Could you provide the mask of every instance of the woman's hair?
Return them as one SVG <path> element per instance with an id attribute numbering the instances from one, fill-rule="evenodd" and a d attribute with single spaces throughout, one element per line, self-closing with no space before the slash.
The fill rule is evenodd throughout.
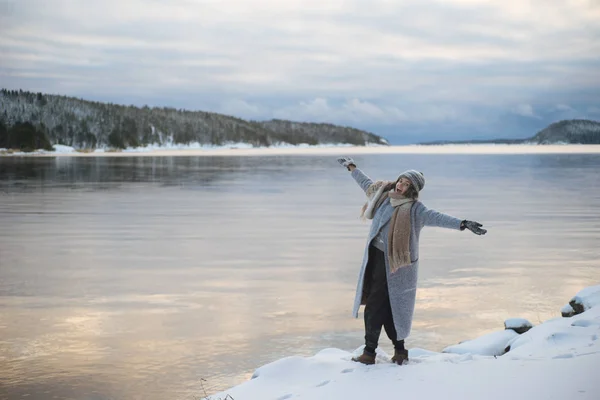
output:
<path id="1" fill-rule="evenodd" d="M 412 184 L 411 184 L 406 193 L 405 196 L 412 199 L 417 200 L 419 196 L 419 193 Z"/>

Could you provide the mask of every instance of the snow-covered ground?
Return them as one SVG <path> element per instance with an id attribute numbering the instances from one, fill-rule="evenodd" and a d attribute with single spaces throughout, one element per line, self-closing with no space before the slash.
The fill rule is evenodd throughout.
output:
<path id="1" fill-rule="evenodd" d="M 29 153 L 18 152 L 10 153 L 5 149 L 0 149 L 0 156 L 31 156 L 42 157 L 46 156 L 91 157 L 107 156 L 111 157 L 132 156 L 178 156 L 223 155 L 240 156 L 263 155 L 321 154 L 325 155 L 356 154 L 576 154 L 600 154 L 600 145 L 500 145 L 487 144 L 457 145 L 421 145 L 387 146 L 372 144 L 368 146 L 354 146 L 345 144 L 301 145 L 282 145 L 267 147 L 253 147 L 245 143 L 234 143 L 221 146 L 209 146 L 197 144 L 188 145 L 150 146 L 138 148 L 130 148 L 118 151 L 111 151 L 107 149 L 97 149 L 91 152 L 78 152 L 72 147 L 61 145 L 54 145 L 56 151 L 52 152 L 41 150 Z"/>
<path id="2" fill-rule="evenodd" d="M 293 145 L 284 143 L 275 145 L 268 147 L 255 147 L 247 143 L 229 143 L 222 145 L 205 145 L 197 143 L 183 144 L 170 143 L 162 145 L 150 145 L 142 147 L 131 147 L 117 151 L 106 148 L 99 148 L 92 151 L 85 151 L 79 152 L 73 147 L 60 144 L 53 145 L 54 151 L 49 151 L 41 149 L 32 152 L 10 151 L 4 148 L 0 148 L 1 155 L 11 155 L 15 156 L 32 155 L 86 155 L 109 154 L 116 155 L 126 153 L 150 153 L 180 151 L 198 151 L 205 152 L 218 151 L 258 149 L 258 150 L 271 149 L 304 149 L 327 148 L 345 148 L 354 146 L 346 144 L 327 144 L 315 145 L 303 144 Z M 385 146 L 378 144 L 369 144 L 363 147 L 380 147 Z"/>
<path id="3" fill-rule="evenodd" d="M 367 366 L 350 361 L 352 356 L 361 352 L 361 347 L 352 352 L 336 349 L 325 349 L 311 357 L 287 357 L 257 369 L 251 380 L 223 392 L 208 397 L 209 399 L 262 400 L 306 399 L 315 400 L 342 399 L 346 400 L 383 399 L 484 399 L 488 400 L 547 399 L 600 399 L 600 285 L 586 288 L 577 294 L 572 300 L 584 305 L 585 312 L 571 317 L 557 317 L 532 328 L 519 335 L 510 328 L 528 327 L 526 321 L 516 319 L 505 321 L 506 329 L 446 349 L 441 353 L 415 348 L 408 350 L 411 360 L 408 365 L 398 366 L 391 363 L 388 354 L 379 353 L 376 365 Z M 504 349 L 509 346 L 510 350 L 504 354 Z"/>

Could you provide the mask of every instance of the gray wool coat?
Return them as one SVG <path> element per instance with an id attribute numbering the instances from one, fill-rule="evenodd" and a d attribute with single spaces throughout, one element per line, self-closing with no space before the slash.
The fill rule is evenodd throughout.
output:
<path id="1" fill-rule="evenodd" d="M 411 264 L 400 269 L 391 275 L 387 254 L 387 235 L 393 210 L 389 200 L 386 200 L 374 214 L 364 254 L 359 276 L 353 311 L 354 317 L 358 318 L 358 313 L 363 297 L 364 279 L 368 261 L 369 245 L 381 230 L 385 236 L 384 241 L 387 279 L 392 312 L 398 340 L 404 340 L 410 333 L 415 305 L 417 285 L 419 260 L 419 237 L 421 230 L 424 226 L 433 226 L 459 230 L 462 220 L 427 208 L 421 201 L 416 201 L 411 208 L 411 225 L 410 242 Z M 375 182 L 356 167 L 351 175 L 365 192 Z"/>

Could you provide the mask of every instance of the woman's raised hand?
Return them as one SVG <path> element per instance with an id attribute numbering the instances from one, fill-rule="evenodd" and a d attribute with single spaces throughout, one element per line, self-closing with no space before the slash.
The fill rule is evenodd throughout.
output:
<path id="1" fill-rule="evenodd" d="M 345 156 L 341 157 L 340 156 L 337 160 L 338 163 L 349 170 L 350 171 L 351 170 L 351 166 L 356 167 L 356 166 L 353 159 L 349 157 Z"/>

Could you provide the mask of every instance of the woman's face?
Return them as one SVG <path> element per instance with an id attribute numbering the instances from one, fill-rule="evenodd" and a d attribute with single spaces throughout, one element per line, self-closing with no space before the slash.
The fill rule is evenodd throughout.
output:
<path id="1" fill-rule="evenodd" d="M 411 185 L 411 181 L 406 178 L 402 177 L 397 182 L 395 188 L 396 193 L 398 193 L 402 195 L 405 195 Z"/>

